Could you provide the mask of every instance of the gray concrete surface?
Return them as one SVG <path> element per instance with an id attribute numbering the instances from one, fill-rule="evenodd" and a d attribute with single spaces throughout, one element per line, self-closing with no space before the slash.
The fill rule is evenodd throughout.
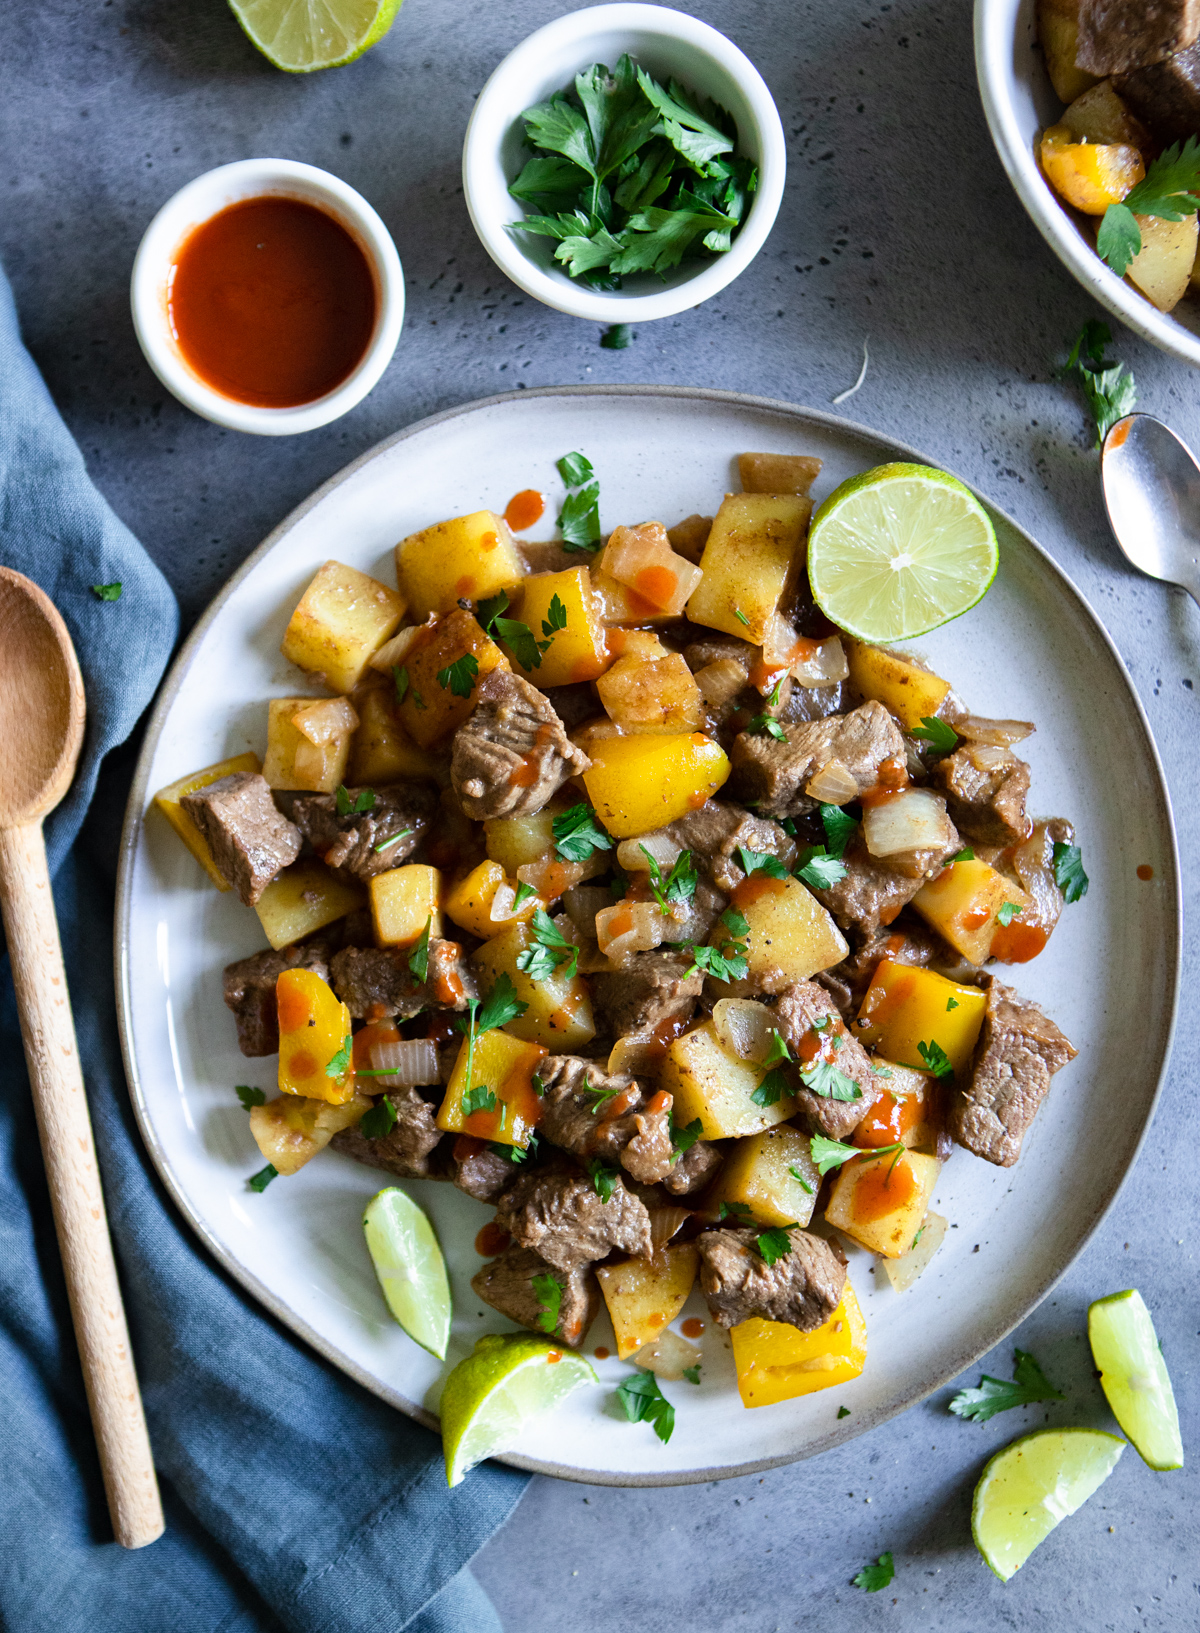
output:
<path id="1" fill-rule="evenodd" d="M 550 0 L 507 0 L 488 6 L 408 0 L 389 38 L 354 67 L 306 79 L 280 76 L 253 53 L 221 0 L 44 0 L 36 6 L 1 0 L 0 245 L 32 348 L 101 488 L 172 578 L 190 619 L 259 539 L 319 482 L 384 435 L 433 411 L 514 386 L 609 381 L 720 385 L 822 407 L 857 375 L 864 337 L 871 341 L 871 373 L 847 411 L 962 473 L 1033 532 L 1092 599 L 1130 666 L 1166 762 L 1178 818 L 1190 907 L 1195 896 L 1200 611 L 1181 594 L 1131 576 L 1108 539 L 1081 402 L 1053 376 L 1067 341 L 1096 309 L 1051 256 L 1013 196 L 988 138 L 976 94 L 967 1 L 709 0 L 692 8 L 734 38 L 762 68 L 788 132 L 790 178 L 776 229 L 752 269 L 709 306 L 639 331 L 627 351 L 600 350 L 598 329 L 545 310 L 505 282 L 476 243 L 460 196 L 459 145 L 473 98 L 502 54 L 561 9 Z M 476 1560 L 511 1633 L 635 1626 L 642 1630 L 893 1628 L 982 1633 L 1013 1627 L 1115 1633 L 1200 1627 L 1200 1553 L 1196 1471 L 1153 1476 L 1130 1451 L 1096 1499 L 1057 1531 L 1008 1587 L 992 1578 L 970 1545 L 970 1492 L 988 1452 L 1042 1420 L 1110 1425 L 1082 1334 L 1089 1299 L 1134 1284 L 1151 1302 L 1180 1397 L 1191 1453 L 1199 1456 L 1196 1349 L 1197 1049 L 1194 1032 L 1195 947 L 1185 964 L 1183 1020 L 1164 1100 L 1135 1171 L 1103 1227 L 1053 1295 L 1014 1335 L 1070 1393 L 1066 1405 L 1008 1413 L 981 1429 L 948 1416 L 945 1393 L 869 1436 L 811 1463 L 710 1487 L 620 1492 L 536 1480 L 513 1520 Z M 216 163 L 267 153 L 328 166 L 365 193 L 393 231 L 408 276 L 408 321 L 397 357 L 373 396 L 336 426 L 289 442 L 238 436 L 193 418 L 160 388 L 136 350 L 126 292 L 134 247 L 154 211 L 182 183 Z M 1117 329 L 1116 350 L 1135 370 L 1142 405 L 1200 442 L 1200 377 Z M 886 1548 L 896 1556 L 895 1584 L 871 1598 L 848 1585 L 854 1572 Z M 985 1365 L 1009 1376 L 1011 1343 Z M 1079 1161 L 1104 1129 L 1079 1129 Z"/>

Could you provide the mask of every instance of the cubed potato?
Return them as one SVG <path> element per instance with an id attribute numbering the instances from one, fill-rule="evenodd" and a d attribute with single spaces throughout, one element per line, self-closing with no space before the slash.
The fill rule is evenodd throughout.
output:
<path id="1" fill-rule="evenodd" d="M 395 633 L 405 613 L 404 597 L 368 575 L 336 561 L 325 562 L 306 589 L 289 622 L 280 648 L 284 656 L 333 692 L 346 693 L 359 683 L 372 655 Z"/>
<path id="2" fill-rule="evenodd" d="M 516 878 L 521 867 L 553 855 L 554 849 L 553 820 L 569 807 L 557 800 L 532 815 L 489 820 L 483 824 L 488 858 L 499 863 L 507 875 Z"/>
<path id="3" fill-rule="evenodd" d="M 622 656 L 596 683 L 601 701 L 610 716 L 627 735 L 649 734 L 667 735 L 698 731 L 704 720 L 703 699 L 698 685 L 681 653 L 672 653 L 656 661 L 644 661 L 636 655 Z"/>
<path id="4" fill-rule="evenodd" d="M 526 897 L 519 910 L 514 910 L 516 888 L 496 861 L 484 861 L 450 886 L 445 896 L 444 909 L 446 916 L 457 925 L 485 941 L 513 924 L 529 922 L 538 908 L 544 908 L 546 904 L 536 895 Z"/>
<path id="5" fill-rule="evenodd" d="M 1197 253 L 1198 231 L 1196 215 L 1192 214 L 1177 222 L 1151 216 L 1136 215 L 1142 238 L 1142 249 L 1129 265 L 1127 276 L 1160 311 L 1170 312 L 1186 291 Z"/>
<path id="6" fill-rule="evenodd" d="M 908 1252 L 926 1213 L 941 1165 L 935 1156 L 909 1151 L 902 1154 L 885 1154 L 852 1159 L 841 1165 L 825 1210 L 825 1221 L 871 1251 L 895 1259 Z"/>
<path id="7" fill-rule="evenodd" d="M 994 935 L 1001 926 L 997 916 L 1006 903 L 1013 904 L 1023 912 L 1031 908 L 1031 899 L 1021 887 L 979 858 L 955 861 L 926 883 L 913 899 L 913 906 L 965 959 L 981 966 L 989 956 Z"/>
<path id="8" fill-rule="evenodd" d="M 598 613 L 606 626 L 633 624 L 639 625 L 675 622 L 675 615 L 658 607 L 629 587 L 617 581 L 594 565 L 590 570 L 592 588 Z"/>
<path id="9" fill-rule="evenodd" d="M 807 1225 L 812 1217 L 822 1178 L 812 1157 L 809 1136 L 791 1127 L 777 1127 L 737 1141 L 728 1152 L 718 1177 L 705 1199 L 706 1210 L 718 1209 L 721 1203 L 737 1203 L 749 1208 L 752 1220 L 765 1226 Z"/>
<path id="10" fill-rule="evenodd" d="M 673 551 L 665 528 L 656 521 L 635 526 L 615 528 L 597 563 L 598 570 L 627 588 L 657 611 L 679 616 L 702 577 L 701 569 Z"/>
<path id="11" fill-rule="evenodd" d="M 346 699 L 339 699 L 347 708 L 342 714 L 342 730 L 321 731 L 323 740 L 318 742 L 307 732 L 300 729 L 317 700 L 306 698 L 271 699 L 268 706 L 267 748 L 262 772 L 271 789 L 331 793 L 344 782 L 353 734 L 358 724 L 358 715 Z M 330 723 L 326 716 L 318 716 L 326 724 Z M 314 724 L 309 730 L 318 731 Z"/>
<path id="12" fill-rule="evenodd" d="M 687 617 L 692 621 L 761 645 L 771 620 L 779 610 L 790 582 L 804 569 L 807 531 L 813 507 L 810 498 L 787 494 L 743 493 L 726 495 L 717 514 L 701 560 L 703 578 L 687 604 Z"/>
<path id="13" fill-rule="evenodd" d="M 366 905 L 366 892 L 361 886 L 338 880 L 320 861 L 309 860 L 298 862 L 285 869 L 267 886 L 254 908 L 270 945 L 276 950 L 289 945 Z"/>
<path id="14" fill-rule="evenodd" d="M 381 947 L 410 947 L 422 936 L 428 921 L 432 938 L 443 935 L 441 907 L 443 884 L 441 872 L 430 865 L 411 863 L 375 875 L 369 882 L 369 898 L 377 945 Z"/>
<path id="15" fill-rule="evenodd" d="M 374 1103 L 369 1097 L 356 1093 L 348 1102 L 334 1106 L 324 1100 L 301 1097 L 288 1093 L 250 1110 L 250 1130 L 263 1156 L 284 1177 L 296 1172 L 329 1143 L 333 1135 L 357 1124 Z"/>
<path id="16" fill-rule="evenodd" d="M 342 1105 L 354 1100 L 356 1089 L 354 1072 L 347 1052 L 344 1069 L 329 1071 L 352 1035 L 349 1008 L 339 1001 L 326 981 L 312 970 L 298 968 L 282 971 L 275 984 L 280 1040 L 277 1084 L 281 1093 Z"/>
<path id="17" fill-rule="evenodd" d="M 746 992 L 777 992 L 839 962 L 848 956 L 848 944 L 832 918 L 801 881 L 791 876 L 779 880 L 759 872 L 739 886 L 732 905 L 743 915 L 749 928 L 745 941 L 749 975 Z M 733 932 L 720 920 L 709 939 L 713 946 L 729 945 Z M 730 983 L 730 996 L 738 996 L 743 984 Z"/>
<path id="18" fill-rule="evenodd" d="M 440 763 L 435 756 L 415 743 L 400 722 L 393 688 L 380 686 L 358 693 L 354 701 L 360 724 L 352 739 L 346 775 L 347 787 L 379 786 L 410 778 L 436 778 Z"/>
<path id="19" fill-rule="evenodd" d="M 220 891 L 228 891 L 231 887 L 217 869 L 206 840 L 180 803 L 182 799 L 227 776 L 239 773 L 256 773 L 260 771 L 260 763 L 256 754 L 247 753 L 235 756 L 182 778 L 158 791 L 153 798 L 153 802 Z"/>
<path id="20" fill-rule="evenodd" d="M 699 1255 L 693 1243 L 666 1246 L 651 1259 L 632 1259 L 615 1265 L 598 1267 L 597 1275 L 617 1341 L 619 1359 L 625 1360 L 645 1344 L 656 1339 L 683 1308 L 696 1279 Z"/>
<path id="21" fill-rule="evenodd" d="M 464 1133 L 496 1143 L 525 1148 L 541 1116 L 541 1103 L 532 1081 L 548 1051 L 534 1042 L 521 1040 L 508 1032 L 494 1029 L 477 1034 L 472 1052 L 468 1040 L 463 1041 L 437 1117 L 437 1126 L 447 1131 Z M 481 1089 L 493 1098 L 470 1112 L 464 1113 L 463 1097 L 473 1090 L 477 1101 Z"/>
<path id="22" fill-rule="evenodd" d="M 1063 124 L 1046 129 L 1041 139 L 1039 153 L 1042 169 L 1054 189 L 1069 205 L 1085 214 L 1101 217 L 1111 204 L 1119 203 L 1146 172 L 1138 149 L 1124 144 L 1102 144 L 1074 141 L 1070 130 Z"/>
<path id="23" fill-rule="evenodd" d="M 711 1021 L 671 1043 L 665 1054 L 659 1078 L 659 1087 L 674 1096 L 672 1117 L 677 1126 L 686 1126 L 699 1117 L 702 1137 L 710 1140 L 754 1135 L 796 1115 L 796 1101 L 786 1094 L 773 1105 L 758 1105 L 753 1098 L 763 1076 L 762 1068 L 743 1060 L 724 1047 Z"/>
<path id="24" fill-rule="evenodd" d="M 907 731 L 919 726 L 925 717 L 935 717 L 950 688 L 950 684 L 901 654 L 843 638 L 851 684 L 864 698 L 880 702 L 895 716 Z"/>
<path id="25" fill-rule="evenodd" d="M 746 453 L 738 456 L 737 460 L 743 492 L 751 493 L 786 494 L 807 497 L 822 467 L 822 459 L 810 456 L 770 453 Z"/>
<path id="26" fill-rule="evenodd" d="M 841 1302 L 827 1322 L 811 1332 L 802 1332 L 792 1325 L 753 1318 L 732 1328 L 730 1333 L 740 1396 L 745 1407 L 760 1407 L 846 1383 L 861 1375 L 866 1362 L 867 1336 L 865 1321 L 850 1282 L 846 1282 Z"/>
<path id="27" fill-rule="evenodd" d="M 583 565 L 566 570 L 526 577 L 507 615 L 526 624 L 539 642 L 549 637 L 551 645 L 541 656 L 540 667 L 525 670 L 511 650 L 506 648 L 512 667 L 542 689 L 594 680 L 605 672 L 612 660 L 606 645 L 606 630 L 592 586 L 589 566 Z M 551 602 L 557 596 L 566 614 L 566 626 L 547 635 Z"/>
<path id="28" fill-rule="evenodd" d="M 877 1097 L 851 1137 L 851 1143 L 866 1148 L 878 1148 L 899 1142 L 912 1149 L 936 1153 L 938 1137 L 942 1129 L 941 1093 L 936 1079 L 929 1072 L 917 1071 L 888 1060 L 878 1059 L 872 1063 L 879 1075 Z"/>
<path id="29" fill-rule="evenodd" d="M 496 668 L 509 666 L 498 646 L 486 635 L 473 615 L 458 607 L 431 625 L 422 627 L 399 674 L 404 695 L 399 707 L 400 721 L 412 739 L 422 748 L 429 748 L 463 723 L 474 709 L 479 680 Z M 476 665 L 471 692 L 465 698 L 453 689 L 452 667 L 470 656 Z"/>
<path id="30" fill-rule="evenodd" d="M 929 970 L 883 958 L 878 965 L 853 1026 L 853 1036 L 888 1060 L 921 1070 L 927 1066 L 918 1046 L 936 1043 L 944 1051 L 957 1075 L 969 1067 L 986 1008 L 986 996 L 980 988 L 957 984 Z"/>
<path id="31" fill-rule="evenodd" d="M 1047 68 L 1054 90 L 1063 102 L 1070 103 L 1097 83 L 1097 77 L 1075 66 L 1078 41 L 1080 0 L 1037 0 L 1036 11 L 1037 34 L 1044 53 Z"/>
<path id="32" fill-rule="evenodd" d="M 443 613 L 455 608 L 460 600 L 479 601 L 504 590 L 511 593 L 523 578 L 523 568 L 512 533 L 502 518 L 488 509 L 446 521 L 404 538 L 395 547 L 397 582 L 416 620 L 424 620 L 430 612 Z"/>
<path id="33" fill-rule="evenodd" d="M 1074 100 L 1061 116 L 1060 124 L 1068 129 L 1076 141 L 1111 145 L 1122 144 L 1142 150 L 1150 144 L 1149 133 L 1117 92 L 1111 80 L 1105 79 Z"/>
<path id="34" fill-rule="evenodd" d="M 662 827 L 702 805 L 722 787 L 730 775 L 730 762 L 719 744 L 699 732 L 682 734 L 621 736 L 593 741 L 588 750 L 593 762 L 582 778 L 598 817 L 610 834 L 621 839 Z"/>
<path id="35" fill-rule="evenodd" d="M 898 1258 L 883 1258 L 883 1267 L 890 1283 L 897 1292 L 907 1291 L 925 1270 L 945 1239 L 949 1222 L 942 1216 L 929 1209 L 909 1249 Z"/>
<path id="36" fill-rule="evenodd" d="M 565 961 L 548 977 L 536 980 L 517 966 L 518 956 L 535 944 L 530 927 L 518 924 L 485 942 L 472 956 L 483 988 L 488 990 L 503 973 L 510 976 L 517 998 L 528 1005 L 525 1013 L 505 1027 L 512 1036 L 541 1044 L 558 1054 L 577 1052 L 597 1034 L 587 982 L 579 975 L 567 977 Z"/>

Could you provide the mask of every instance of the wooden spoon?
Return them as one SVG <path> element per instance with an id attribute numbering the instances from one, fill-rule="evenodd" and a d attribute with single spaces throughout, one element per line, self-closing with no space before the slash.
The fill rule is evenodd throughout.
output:
<path id="1" fill-rule="evenodd" d="M 5 770 L 0 782 L 0 901 L 36 1115 L 73 1320 L 114 1534 L 124 1548 L 138 1548 L 155 1540 L 164 1531 L 162 1509 L 105 1214 L 101 1184 L 74 1029 L 42 831 L 43 818 L 63 799 L 73 777 L 83 738 L 85 711 L 82 678 L 67 628 L 53 604 L 34 583 L 14 571 L 0 568 L 0 740 L 4 745 Z"/>

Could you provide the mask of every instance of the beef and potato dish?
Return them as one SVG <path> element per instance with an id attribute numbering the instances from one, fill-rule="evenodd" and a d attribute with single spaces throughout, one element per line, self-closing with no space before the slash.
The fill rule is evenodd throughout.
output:
<path id="1" fill-rule="evenodd" d="M 1055 1023 L 997 971 L 1036 958 L 1078 888 L 1073 827 L 1030 806 L 1030 767 L 1015 751 L 1034 723 L 982 717 L 917 656 L 855 642 L 827 622 L 809 594 L 805 552 L 818 459 L 750 453 L 715 516 L 617 527 L 595 552 L 518 540 L 490 510 L 425 528 L 397 544 L 395 588 L 334 560 L 318 570 L 290 617 L 282 648 L 309 688 L 265 704 L 265 755 L 243 754 L 173 783 L 155 802 L 216 884 L 258 915 L 268 946 L 226 968 L 223 991 L 245 1057 L 278 1057 L 278 1097 L 249 1091 L 250 1129 L 274 1177 L 293 1175 L 327 1146 L 394 1176 L 452 1183 L 481 1203 L 477 1296 L 515 1323 L 576 1347 L 606 1306 L 621 1358 L 679 1379 L 701 1353 L 671 1326 L 697 1282 L 715 1324 L 730 1330 L 743 1402 L 754 1407 L 847 1381 L 865 1365 L 866 1327 L 847 1274 L 846 1239 L 878 1255 L 897 1289 L 909 1287 L 937 1249 L 947 1224 L 928 1209 L 941 1167 L 956 1148 L 1001 1168 L 1014 1164 L 1054 1075 L 1076 1052 Z"/>

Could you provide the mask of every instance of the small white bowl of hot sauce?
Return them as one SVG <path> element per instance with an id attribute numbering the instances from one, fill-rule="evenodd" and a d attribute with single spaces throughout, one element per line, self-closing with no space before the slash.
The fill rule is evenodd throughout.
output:
<path id="1" fill-rule="evenodd" d="M 404 280 L 395 246 L 379 215 L 356 191 L 326 171 L 293 160 L 257 159 L 228 164 L 198 177 L 173 196 L 151 222 L 136 253 L 131 282 L 131 305 L 138 342 L 157 377 L 189 409 L 215 423 L 254 435 L 291 435 L 325 425 L 354 407 L 376 384 L 395 352 L 404 316 Z"/>

